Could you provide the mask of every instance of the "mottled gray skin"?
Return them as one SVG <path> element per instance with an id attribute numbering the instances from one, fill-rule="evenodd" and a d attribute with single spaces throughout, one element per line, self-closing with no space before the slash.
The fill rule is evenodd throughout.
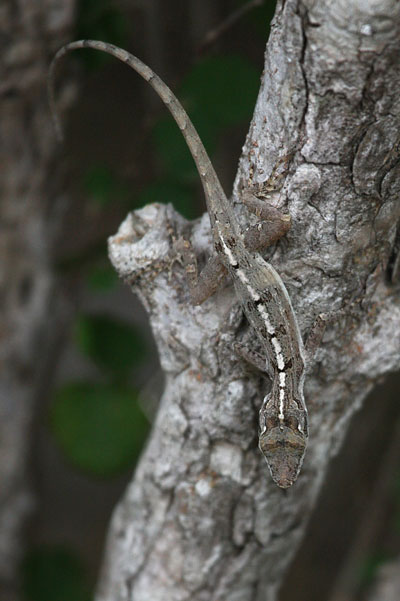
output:
<path id="1" fill-rule="evenodd" d="M 265 397 L 260 412 L 260 433 L 259 446 L 268 464 L 273 479 L 282 489 L 291 486 L 296 479 L 302 464 L 308 435 L 307 416 L 303 393 L 305 366 L 305 354 L 302 340 L 293 309 L 286 288 L 276 271 L 253 250 L 276 240 L 288 230 L 290 222 L 287 216 L 276 219 L 277 210 L 272 207 L 259 210 L 260 202 L 249 200 L 247 206 L 257 214 L 271 217 L 271 228 L 265 223 L 242 235 L 238 222 L 201 141 L 192 123 L 181 105 L 172 92 L 152 70 L 133 55 L 113 45 L 91 40 L 80 40 L 68 44 L 59 50 L 52 62 L 49 74 L 49 95 L 54 117 L 56 115 L 52 80 L 56 62 L 70 51 L 83 48 L 97 49 L 110 54 L 129 65 L 152 86 L 172 114 L 182 132 L 197 166 L 205 193 L 212 230 L 214 245 L 220 265 L 214 271 L 221 277 L 221 263 L 232 279 L 237 297 L 250 324 L 258 337 L 266 356 L 265 370 L 272 380 L 272 391 Z M 193 295 L 197 303 L 201 302 L 215 290 L 215 284 L 199 280 L 200 293 Z M 59 122 L 55 118 L 57 130 L 60 134 Z M 209 269 L 208 273 L 210 280 L 213 270 Z"/>

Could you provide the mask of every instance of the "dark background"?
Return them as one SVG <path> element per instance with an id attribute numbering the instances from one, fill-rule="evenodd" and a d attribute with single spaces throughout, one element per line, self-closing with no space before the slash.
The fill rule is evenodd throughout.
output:
<path id="1" fill-rule="evenodd" d="M 60 151 L 60 161 L 66 162 L 74 191 L 73 202 L 65 215 L 54 258 L 59 284 L 69 306 L 64 323 L 60 325 L 58 349 L 48 367 L 48 377 L 36 419 L 31 459 L 36 504 L 27 532 L 29 547 L 21 567 L 22 590 L 26 601 L 87 601 L 92 598 L 111 512 L 128 483 L 151 424 L 163 382 L 145 312 L 128 288 L 118 281 L 107 258 L 106 241 L 129 211 L 149 202 L 172 202 L 188 219 L 201 215 L 205 208 L 197 173 L 177 128 L 152 90 L 133 72 L 114 59 L 91 50 L 81 50 L 65 58 L 56 73 L 58 95 L 68 94 L 68 86 L 79 86 L 77 102 L 62 116 L 66 140 Z M 231 190 L 241 149 L 256 100 L 274 2 L 248 2 L 229 0 L 114 2 L 107 0 L 80 0 L 73 39 L 93 38 L 118 44 L 146 61 L 172 88 L 188 110 L 210 154 L 227 193 Z M 354 418 L 343 448 L 333 462 L 305 539 L 281 591 L 281 601 L 363 600 L 379 565 L 398 554 L 400 526 L 399 428 L 398 377 L 392 377 L 368 399 L 363 409 Z"/>

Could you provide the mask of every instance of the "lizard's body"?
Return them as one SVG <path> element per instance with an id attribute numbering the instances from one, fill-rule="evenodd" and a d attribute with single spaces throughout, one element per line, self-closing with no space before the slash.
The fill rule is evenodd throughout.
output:
<path id="1" fill-rule="evenodd" d="M 302 464 L 308 435 L 307 426 L 307 413 L 304 401 L 303 390 L 305 370 L 305 351 L 296 318 L 286 289 L 276 270 L 250 248 L 240 230 L 239 224 L 202 143 L 192 123 L 181 105 L 172 92 L 152 70 L 131 54 L 110 44 L 89 40 L 83 40 L 68 44 L 59 50 L 53 61 L 50 71 L 50 84 L 56 61 L 72 49 L 86 48 L 97 49 L 111 54 L 134 69 L 153 87 L 172 114 L 183 134 L 197 166 L 204 190 L 211 224 L 214 245 L 219 263 L 219 275 L 226 270 L 232 279 L 237 297 L 250 324 L 256 333 L 266 357 L 264 369 L 273 381 L 271 391 L 265 398 L 260 411 L 260 448 L 266 459 L 275 483 L 284 488 L 290 486 L 296 479 Z M 275 240 L 285 233 L 289 226 L 288 219 L 283 217 L 283 226 L 269 238 Z M 196 302 L 202 302 L 210 293 L 203 290 Z M 54 99 L 52 86 L 49 91 L 54 114 Z"/>

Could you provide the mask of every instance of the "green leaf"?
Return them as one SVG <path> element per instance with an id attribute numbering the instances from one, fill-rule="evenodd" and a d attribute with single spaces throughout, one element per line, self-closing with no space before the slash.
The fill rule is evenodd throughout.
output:
<path id="1" fill-rule="evenodd" d="M 178 211 L 188 219 L 193 219 L 201 214 L 201 211 L 196 209 L 195 195 L 191 187 L 182 185 L 178 182 L 163 180 L 159 180 L 144 187 L 138 197 L 138 205 L 142 206 L 149 203 L 158 202 L 171 203 L 175 208 Z"/>
<path id="2" fill-rule="evenodd" d="M 86 584 L 83 565 L 77 555 L 67 549 L 56 547 L 39 546 L 31 549 L 27 554 L 22 565 L 22 587 L 24 599 L 28 601 L 90 601 L 91 597 Z"/>
<path id="3" fill-rule="evenodd" d="M 142 336 L 132 325 L 105 315 L 83 315 L 78 318 L 74 329 L 75 339 L 80 350 L 94 361 L 98 366 L 102 367 L 115 374 L 124 375 L 136 364 L 140 363 L 144 358 L 146 351 Z"/>
<path id="4" fill-rule="evenodd" d="M 105 477 L 113 475 L 134 464 L 143 446 L 149 427 L 148 422 L 139 407 L 136 396 L 131 390 L 119 387 L 85 382 L 70 383 L 58 390 L 51 408 L 51 425 L 55 438 L 69 460 L 80 469 L 97 476 Z"/>

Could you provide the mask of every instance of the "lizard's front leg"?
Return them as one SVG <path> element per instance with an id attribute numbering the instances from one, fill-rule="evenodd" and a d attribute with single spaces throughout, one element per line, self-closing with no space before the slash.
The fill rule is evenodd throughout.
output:
<path id="1" fill-rule="evenodd" d="M 190 242 L 184 238 L 180 238 L 175 243 L 175 250 L 180 253 L 185 271 L 191 297 L 191 300 L 194 305 L 198 305 L 202 303 L 215 293 L 228 271 L 216 255 L 212 255 L 199 275 L 198 270 L 197 259 L 192 246 Z"/>
<path id="2" fill-rule="evenodd" d="M 255 350 L 248 343 L 244 342 L 236 342 L 234 347 L 238 355 L 242 357 L 246 362 L 257 370 L 264 374 L 266 373 L 271 381 L 272 381 L 274 373 L 267 356 L 263 355 L 259 352 Z"/>
<path id="3" fill-rule="evenodd" d="M 264 200 L 259 199 L 249 190 L 245 190 L 241 196 L 242 201 L 249 210 L 260 218 L 260 222 L 247 228 L 243 235 L 246 248 L 252 251 L 256 251 L 269 246 L 273 244 L 289 231 L 291 224 L 291 219 L 289 214 L 284 214 L 276 208 Z"/>
<path id="4" fill-rule="evenodd" d="M 360 299 L 359 291 L 354 295 L 353 299 L 345 303 L 341 309 L 331 311 L 319 314 L 315 319 L 308 334 L 305 344 L 307 373 L 311 371 L 314 365 L 316 352 L 321 344 L 326 327 L 331 324 L 338 321 L 342 317 L 346 317 L 349 313 L 352 314 L 352 308 Z M 354 314 L 357 319 L 358 315 L 356 312 Z"/>

